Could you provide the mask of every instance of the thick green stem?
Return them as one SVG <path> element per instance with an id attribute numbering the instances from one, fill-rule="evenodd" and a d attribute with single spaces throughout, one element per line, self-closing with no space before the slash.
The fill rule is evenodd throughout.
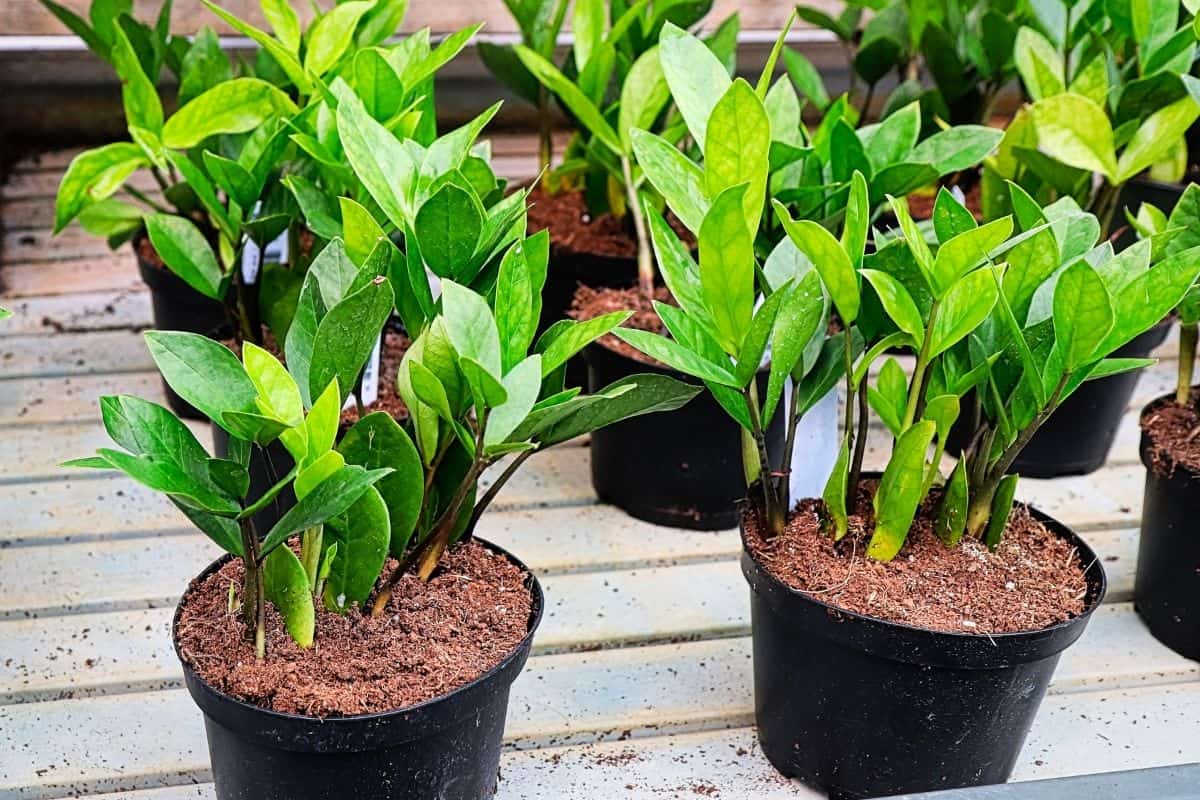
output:
<path id="1" fill-rule="evenodd" d="M 638 196 L 637 188 L 633 181 L 632 168 L 629 157 L 622 156 L 621 163 L 627 206 L 633 220 L 637 244 L 638 282 L 640 291 L 644 297 L 653 300 L 654 296 L 655 273 L 651 249 L 646 224 Z"/>
<path id="2" fill-rule="evenodd" d="M 484 512 L 495 498 L 506 483 L 536 450 L 527 450 L 517 455 L 476 503 L 463 535 L 464 540 L 473 536 L 476 525 Z"/>
<path id="3" fill-rule="evenodd" d="M 1198 333 L 1200 329 L 1196 323 L 1189 323 L 1180 325 L 1180 335 L 1176 400 L 1177 405 L 1185 406 L 1190 404 L 1191 392 L 1194 370 L 1194 361 L 1196 356 Z"/>
<path id="4" fill-rule="evenodd" d="M 788 417 L 786 438 L 781 467 L 782 478 L 780 484 L 780 496 L 783 502 L 790 505 L 791 499 L 791 466 L 795 451 L 796 438 L 801 415 L 797 410 L 800 399 L 800 382 L 793 380 L 789 404 L 787 408 Z"/>
<path id="5" fill-rule="evenodd" d="M 301 562 L 307 574 L 310 589 L 315 595 L 317 588 L 320 560 L 323 548 L 323 524 L 308 529 L 303 532 L 301 542 Z"/>
<path id="6" fill-rule="evenodd" d="M 854 411 L 854 406 L 856 390 L 853 379 L 853 347 L 849 329 L 844 336 L 845 385 L 844 434 L 849 449 L 853 450 L 855 446 Z M 857 494 L 857 479 L 847 481 L 846 489 L 847 493 L 847 507 L 851 507 Z"/>
<path id="7" fill-rule="evenodd" d="M 768 536 L 774 536 L 783 532 L 786 521 L 786 511 L 777 494 L 777 490 L 772 477 L 772 469 L 766 442 L 765 432 L 762 423 L 756 383 L 752 380 L 745 392 L 753 436 L 755 442 L 758 462 L 758 482 L 762 489 L 764 509 Z"/>
<path id="8" fill-rule="evenodd" d="M 935 298 L 931 305 L 928 322 L 926 323 L 924 340 L 917 357 L 909 389 L 905 413 L 900 430 L 906 430 L 914 423 L 920 406 L 924 388 L 925 374 L 928 367 L 932 336 L 939 308 L 939 302 Z"/>
<path id="9" fill-rule="evenodd" d="M 861 474 L 865 453 L 869 422 L 867 387 L 867 381 L 864 379 L 858 388 L 857 396 L 858 408 L 858 428 L 849 475 L 848 486 L 856 487 Z M 855 494 L 850 494 L 847 498 L 847 507 L 851 507 Z"/>

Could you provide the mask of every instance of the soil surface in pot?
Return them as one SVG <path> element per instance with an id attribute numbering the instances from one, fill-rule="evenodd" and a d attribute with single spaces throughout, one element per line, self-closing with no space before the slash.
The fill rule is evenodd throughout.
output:
<path id="1" fill-rule="evenodd" d="M 650 299 L 646 298 L 636 286 L 624 289 L 594 288 L 580 284 L 576 291 L 569 314 L 574 319 L 584 321 L 617 311 L 634 311 L 632 315 L 622 326 L 662 335 L 665 329 Z M 611 333 L 599 338 L 598 343 L 612 350 L 642 363 L 661 366 L 660 362 L 644 354 Z M 660 286 L 655 289 L 655 300 L 674 305 L 674 300 L 667 288 Z"/>
<path id="2" fill-rule="evenodd" d="M 892 622 L 944 632 L 985 634 L 1033 631 L 1064 621 L 1084 612 L 1087 585 L 1083 565 L 1073 547 L 1036 519 L 1021 504 L 1015 504 L 1001 543 L 993 553 L 977 540 L 965 538 L 958 547 L 947 548 L 933 532 L 939 494 L 936 490 L 922 507 L 903 548 L 891 563 L 880 563 L 864 556 L 874 524 L 871 500 L 878 481 L 861 481 L 856 506 L 850 517 L 848 534 L 836 544 L 822 528 L 823 501 L 813 499 L 801 501 L 782 535 L 766 540 L 754 514 L 745 516 L 744 543 L 756 560 L 773 576 L 790 587 L 838 608 Z"/>
<path id="3" fill-rule="evenodd" d="M 607 212 L 594 216 L 589 211 L 583 191 L 567 191 L 551 194 L 538 185 L 533 188 L 528 199 L 527 219 L 530 234 L 549 228 L 552 252 L 558 256 L 587 255 L 619 259 L 637 259 L 637 242 L 631 227 L 631 222 Z M 689 246 L 694 243 L 694 238 L 672 214 L 667 214 L 668 222 Z"/>
<path id="4" fill-rule="evenodd" d="M 911 216 L 918 221 L 932 219 L 937 196 L 937 191 L 928 192 L 920 191 L 909 195 L 908 200 Z M 981 184 L 977 181 L 968 188 L 964 188 L 964 195 L 966 207 L 978 221 L 982 219 L 981 198 Z"/>
<path id="5" fill-rule="evenodd" d="M 288 636 L 279 613 L 267 603 L 267 658 L 257 661 L 240 614 L 229 610 L 229 585 L 241 586 L 243 563 L 235 558 L 192 589 L 185 599 L 178 626 L 180 652 L 206 683 L 227 695 L 274 711 L 320 717 L 355 715 L 398 709 L 441 696 L 481 676 L 513 652 L 526 635 L 533 603 L 524 572 L 510 561 L 473 541 L 449 550 L 428 585 L 408 575 L 399 583 L 385 614 L 375 619 L 354 609 L 342 616 L 321 608 L 317 613 L 315 642 L 311 648 L 302 649 Z"/>
<path id="6" fill-rule="evenodd" d="M 1141 428 L 1149 440 L 1150 446 L 1149 451 L 1151 467 L 1159 476 L 1169 476 L 1179 465 L 1194 472 L 1200 472 L 1200 412 L 1197 408 L 1197 401 L 1200 397 L 1200 387 L 1192 387 L 1192 404 L 1184 406 L 1175 404 L 1173 395 L 1153 402 L 1144 410 L 1140 420 Z"/>

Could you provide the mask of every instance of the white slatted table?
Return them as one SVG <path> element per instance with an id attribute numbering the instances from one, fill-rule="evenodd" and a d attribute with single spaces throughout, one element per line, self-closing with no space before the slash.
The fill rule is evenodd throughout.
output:
<path id="1" fill-rule="evenodd" d="M 184 691 L 166 630 L 174 601 L 188 580 L 215 555 L 215 548 L 161 499 L 116 475 L 58 468 L 64 458 L 87 454 L 107 438 L 97 421 L 96 398 L 119 390 L 160 399 L 161 388 L 136 330 L 149 325 L 149 304 L 128 251 L 111 254 L 75 227 L 53 240 L 45 226 L 65 158 L 55 154 L 18 167 L 0 205 L 6 225 L 0 257 L 0 297 L 16 316 L 0 326 L 0 745 L 0 799 L 92 796 L 124 800 L 212 798 L 207 754 L 198 713 Z M 754 740 L 747 591 L 738 569 L 736 532 L 696 533 L 643 524 L 597 502 L 589 484 L 586 446 L 571 446 L 537 455 L 508 486 L 483 524 L 482 534 L 520 554 L 542 577 L 549 607 L 529 665 L 514 687 L 499 797 L 507 799 L 714 797 L 734 798 L 813 798 L 815 794 L 774 774 Z M 1083 639 L 1065 654 L 1016 770 L 1018 781 L 1200 761 L 1200 666 L 1172 654 L 1149 636 L 1130 606 L 1143 473 L 1137 458 L 1137 410 L 1174 381 L 1173 339 L 1159 353 L 1167 360 L 1144 373 L 1107 467 L 1090 477 L 1022 482 L 1022 495 L 1082 531 L 1106 560 L 1111 592 Z M 532 140 L 516 137 L 496 141 L 496 152 L 516 175 L 532 171 Z M 878 468 L 887 443 L 885 432 L 873 427 L 867 461 Z"/>

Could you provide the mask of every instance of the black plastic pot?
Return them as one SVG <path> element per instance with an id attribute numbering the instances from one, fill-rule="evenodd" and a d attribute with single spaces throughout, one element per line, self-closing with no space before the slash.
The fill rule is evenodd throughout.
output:
<path id="1" fill-rule="evenodd" d="M 1123 416 L 1135 392 L 1140 370 L 1084 382 L 1038 430 L 1013 464 L 1011 471 L 1026 477 L 1043 478 L 1088 474 L 1104 466 Z M 1165 340 L 1171 326 L 1170 321 L 1164 321 L 1140 335 L 1115 352 L 1112 357 L 1146 357 Z M 968 446 L 973 429 L 970 413 L 972 394 L 963 403 L 964 411 L 948 436 L 948 451 L 956 455 Z"/>
<path id="2" fill-rule="evenodd" d="M 1143 431 L 1140 450 L 1142 461 L 1147 468 L 1134 594 L 1136 611 L 1156 638 L 1179 654 L 1194 660 L 1200 660 L 1200 536 L 1196 535 L 1196 522 L 1200 517 L 1200 475 L 1183 465 L 1170 465 L 1165 472 L 1151 462 L 1152 447 L 1148 436 Z M 1169 396 L 1150 403 L 1143 412 L 1143 416 L 1157 405 L 1174 400 Z"/>
<path id="3" fill-rule="evenodd" d="M 828 793 L 831 798 L 865 798 L 1006 782 L 1063 650 L 1079 638 L 1107 588 L 1101 563 L 1085 542 L 1060 523 L 1036 511 L 1036 515 L 1075 546 L 1087 567 L 1088 601 L 1082 616 L 1041 630 L 1014 634 L 978 635 L 934 632 L 848 612 L 792 589 L 775 579 L 746 552 L 741 556 L 742 572 L 750 584 L 756 717 L 759 739 L 765 755 L 780 772 Z"/>
<path id="4" fill-rule="evenodd" d="M 289 472 L 295 463 L 290 454 L 278 439 L 264 449 L 256 447 L 252 448 L 249 466 L 250 480 L 249 498 L 253 500 L 259 498 Z M 271 503 L 252 517 L 257 532 L 263 537 L 281 516 L 295 505 L 296 498 L 290 483 Z M 229 433 L 214 423 L 212 427 L 214 454 L 217 458 L 228 458 Z"/>
<path id="5" fill-rule="evenodd" d="M 338 797 L 359 800 L 478 800 L 494 796 L 497 786 L 500 755 L 510 687 L 527 660 L 535 631 L 541 619 L 544 603 L 540 584 L 524 564 L 502 549 L 480 541 L 524 570 L 534 595 L 528 634 L 506 659 L 478 679 L 438 698 L 397 710 L 374 714 L 323 719 L 273 712 L 223 695 L 204 682 L 181 657 L 186 687 L 204 715 L 217 800 L 333 800 Z M 200 581 L 225 562 L 223 558 L 200 575 Z M 182 602 L 175 615 L 173 634 L 179 619 Z"/>
<path id="6" fill-rule="evenodd" d="M 741 429 L 706 391 L 672 413 L 634 417 L 591 433 L 591 470 L 593 486 L 598 496 L 637 518 L 657 524 L 699 530 L 729 529 L 737 525 L 739 501 L 747 495 L 741 455 Z M 697 380 L 676 371 L 638 361 L 597 343 L 585 349 L 588 391 L 595 391 L 617 380 L 639 373 L 661 374 L 694 384 Z M 777 465 L 782 454 L 785 434 L 783 413 L 776 413 L 767 431 L 768 452 Z M 759 373 L 759 392 L 766 394 L 767 372 Z"/>
<path id="7" fill-rule="evenodd" d="M 232 338 L 233 332 L 223 305 L 199 293 L 168 269 L 150 263 L 141 256 L 135 239 L 134 250 L 141 277 L 149 290 L 155 329 L 197 333 L 219 340 Z M 179 416 L 194 419 L 206 419 L 203 414 L 181 398 L 164 381 L 164 389 L 169 407 Z"/>
<path id="8" fill-rule="evenodd" d="M 542 294 L 542 308 L 537 332 L 539 336 L 556 322 L 567 318 L 579 284 L 595 288 L 625 289 L 637 283 L 637 259 L 611 257 L 588 254 L 556 254 L 552 252 L 548 264 L 547 275 Z M 587 367 L 579 356 L 567 362 L 566 387 L 586 386 Z"/>

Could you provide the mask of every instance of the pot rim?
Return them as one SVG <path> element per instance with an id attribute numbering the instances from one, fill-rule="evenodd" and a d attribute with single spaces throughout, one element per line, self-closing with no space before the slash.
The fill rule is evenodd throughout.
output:
<path id="1" fill-rule="evenodd" d="M 1086 541 L 1068 526 L 1031 504 L 1024 504 L 1035 517 L 1047 525 L 1053 531 L 1076 547 L 1088 586 L 1089 601 L 1078 615 L 1042 628 L 1024 631 L 1000 633 L 974 633 L 943 631 L 890 620 L 846 609 L 789 586 L 772 574 L 744 544 L 744 518 L 747 511 L 744 507 L 739 525 L 743 538 L 742 559 L 743 571 L 754 592 L 759 589 L 748 567 L 767 581 L 766 589 L 777 597 L 781 596 L 817 607 L 831 618 L 846 618 L 870 627 L 877 627 L 898 632 L 918 640 L 973 646 L 982 642 L 998 647 L 1008 644 L 1024 643 L 1032 638 L 1049 639 L 1078 626 L 1077 636 L 1082 633 L 1082 626 L 1102 603 L 1107 591 L 1107 577 L 1100 558 Z M 864 472 L 863 477 L 877 476 L 882 473 Z"/>
<path id="2" fill-rule="evenodd" d="M 1155 470 L 1150 458 L 1150 452 L 1156 448 L 1144 426 L 1145 417 L 1153 411 L 1163 406 L 1174 404 L 1174 392 L 1168 392 L 1153 399 L 1144 405 L 1138 416 L 1140 437 L 1139 446 L 1139 453 L 1140 459 L 1147 472 L 1158 477 L 1168 479 L 1175 479 L 1180 476 L 1191 482 L 1200 482 L 1200 471 L 1171 457 L 1169 470 L 1165 475 Z M 1167 456 L 1170 452 L 1159 450 Z"/>
<path id="3" fill-rule="evenodd" d="M 227 552 L 211 563 L 191 581 L 176 606 L 171 625 L 171 638 L 174 651 L 185 672 L 207 690 L 239 710 L 288 723 L 309 722 L 320 725 L 330 723 L 344 724 L 381 722 L 402 715 L 408 715 L 424 711 L 458 696 L 489 680 L 512 665 L 515 660 L 527 658 L 534 636 L 542 620 L 545 607 L 544 594 L 539 580 L 531 569 L 507 550 L 478 536 L 472 536 L 473 540 L 506 559 L 525 573 L 531 593 L 532 604 L 527 633 L 500 662 L 471 681 L 458 686 L 448 692 L 417 703 L 389 710 L 364 714 L 321 717 L 275 711 L 231 696 L 208 683 L 182 656 L 176 629 L 184 606 L 195 585 L 235 557 Z"/>

